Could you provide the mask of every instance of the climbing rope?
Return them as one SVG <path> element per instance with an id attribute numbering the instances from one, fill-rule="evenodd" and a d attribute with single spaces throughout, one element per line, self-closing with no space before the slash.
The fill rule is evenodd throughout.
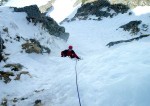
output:
<path id="1" fill-rule="evenodd" d="M 80 93 L 79 94 L 78 82 L 77 70 L 76 66 L 77 68 L 77 59 L 76 61 L 75 67 L 76 79 L 76 86 L 78 95 L 79 105 L 81 106 Z"/>
<path id="2" fill-rule="evenodd" d="M 3 43 L 1 35 L 1 30 L 0 32 L 0 51 L 2 51 L 3 47 L 2 41 Z"/>

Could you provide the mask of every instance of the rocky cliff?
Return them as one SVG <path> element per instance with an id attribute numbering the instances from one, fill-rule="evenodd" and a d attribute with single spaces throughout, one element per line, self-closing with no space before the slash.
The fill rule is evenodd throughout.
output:
<path id="1" fill-rule="evenodd" d="M 150 6 L 150 0 L 107 0 L 109 1 L 113 4 L 116 4 L 121 3 L 125 5 L 129 5 L 128 6 L 133 8 L 137 6 Z M 81 3 L 83 4 L 95 1 L 103 1 L 101 0 L 77 0 L 78 4 L 79 2 L 83 2 Z"/>
<path id="2" fill-rule="evenodd" d="M 50 17 L 45 16 L 45 14 L 42 14 L 39 9 L 36 5 L 30 5 L 32 6 L 28 6 L 21 8 L 14 8 L 14 11 L 17 12 L 25 12 L 27 13 L 27 17 L 25 18 L 29 21 L 27 22 L 31 22 L 34 23 L 35 26 L 37 23 L 42 23 L 42 27 L 48 31 L 49 33 L 49 34 L 53 35 L 57 37 L 59 37 L 65 40 L 67 40 L 69 36 L 69 35 L 70 34 L 65 32 L 65 28 L 61 26 L 58 25 L 55 20 Z"/>
<path id="3" fill-rule="evenodd" d="M 137 6 L 150 6 L 150 0 L 110 0 L 110 2 L 114 4 L 119 3 L 121 3 L 129 6 L 129 7 L 133 8 Z"/>

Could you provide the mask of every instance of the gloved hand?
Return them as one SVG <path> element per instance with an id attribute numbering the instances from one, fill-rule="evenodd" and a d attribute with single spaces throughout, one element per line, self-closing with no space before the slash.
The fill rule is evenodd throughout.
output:
<path id="1" fill-rule="evenodd" d="M 77 59 L 78 61 L 82 59 L 80 58 L 79 56 Z"/>

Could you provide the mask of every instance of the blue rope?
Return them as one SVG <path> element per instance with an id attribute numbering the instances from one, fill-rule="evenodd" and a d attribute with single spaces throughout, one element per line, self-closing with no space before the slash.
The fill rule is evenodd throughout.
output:
<path id="1" fill-rule="evenodd" d="M 75 68 L 76 78 L 76 84 L 78 96 L 79 104 L 81 106 L 80 95 L 78 85 L 78 79 L 76 67 L 77 65 L 77 59 L 76 62 Z"/>

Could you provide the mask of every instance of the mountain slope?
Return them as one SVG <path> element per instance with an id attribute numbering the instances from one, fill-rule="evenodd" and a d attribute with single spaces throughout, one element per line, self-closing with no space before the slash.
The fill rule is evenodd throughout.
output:
<path id="1" fill-rule="evenodd" d="M 16 33 L 25 38 L 35 38 L 39 40 L 41 44 L 49 47 L 52 51 L 50 55 L 46 54 L 28 54 L 24 52 L 20 53 L 21 49 L 21 45 L 25 41 L 17 42 L 12 39 L 13 43 L 7 42 L 5 52 L 11 53 L 6 63 L 2 62 L 1 67 L 7 63 L 20 63 L 27 67 L 22 69 L 29 71 L 33 78 L 27 75 L 22 75 L 20 81 L 12 80 L 10 83 L 6 84 L 2 81 L 0 81 L 0 86 L 2 86 L 0 94 L 0 99 L 7 98 L 8 102 L 8 105 L 25 106 L 30 106 L 34 105 L 36 100 L 41 100 L 43 106 L 79 106 L 78 101 L 75 82 L 75 70 L 76 60 L 65 57 L 67 58 L 60 58 L 60 51 L 66 49 L 68 45 L 73 45 L 73 48 L 78 55 L 83 59 L 77 62 L 78 80 L 79 88 L 82 106 L 146 106 L 150 105 L 150 100 L 149 102 L 150 94 L 149 90 L 150 88 L 149 79 L 150 73 L 150 58 L 150 37 L 143 38 L 138 41 L 134 41 L 126 43 L 115 45 L 110 48 L 106 46 L 109 42 L 121 40 L 127 40 L 141 35 L 141 33 L 146 34 L 150 34 L 150 28 L 147 29 L 147 31 L 140 31 L 137 35 L 131 36 L 129 32 L 125 31 L 119 27 L 128 23 L 134 20 L 141 20 L 143 24 L 150 26 L 150 22 L 149 21 L 150 17 L 149 11 L 143 14 L 137 15 L 134 12 L 130 17 L 129 14 L 130 11 L 124 14 L 119 14 L 112 18 L 108 17 L 100 21 L 88 20 L 78 20 L 74 21 L 64 22 L 62 24 L 70 34 L 70 36 L 67 43 L 65 43 L 60 39 L 53 36 L 49 36 L 49 34 L 40 28 L 40 25 L 36 26 L 30 23 L 28 25 L 25 18 L 27 14 L 23 13 L 20 14 L 16 13 L 12 13 L 10 9 L 6 8 L 1 8 L 1 13 L 2 23 L 0 23 L 1 27 L 1 31 L 3 31 L 3 26 L 8 27 L 10 36 L 15 37 Z M 94 19 L 98 17 L 92 16 L 88 16 Z M 7 17 L 12 17 L 8 22 Z M 13 27 L 15 23 L 17 27 Z M 4 68 L 4 72 L 8 70 Z M 5 39 L 6 36 L 1 36 Z M 139 26 L 141 30 L 142 25 Z M 16 100 L 18 102 L 13 102 Z"/>
<path id="2" fill-rule="evenodd" d="M 149 68 L 150 68 L 149 54 L 150 52 L 149 48 L 150 42 L 149 44 L 150 37 L 137 41 L 135 41 L 113 46 L 115 47 L 109 48 L 105 45 L 111 41 L 124 40 L 130 39 L 136 37 L 130 35 L 129 32 L 125 32 L 121 29 L 117 30 L 120 26 L 134 20 L 140 20 L 149 26 L 150 24 L 149 19 L 149 11 L 148 13 L 138 16 L 134 14 L 128 17 L 128 13 L 124 14 L 120 14 L 113 18 L 103 18 L 103 20 L 99 21 L 83 20 L 85 21 L 72 21 L 68 23 L 67 22 L 63 24 L 68 32 L 70 32 L 70 37 L 68 43 L 74 45 L 74 47 L 79 53 L 83 58 L 84 60 L 78 62 L 78 67 L 77 69 L 79 73 L 78 75 L 79 79 L 79 87 L 81 98 L 82 105 L 89 106 L 131 106 L 129 105 L 136 106 L 146 106 L 150 104 L 148 99 L 150 94 L 149 95 L 149 90 L 150 86 L 148 82 L 150 74 Z M 144 34 L 150 34 L 150 29 L 144 33 Z M 140 34 L 136 35 L 137 36 L 141 35 Z"/>
<path id="3" fill-rule="evenodd" d="M 6 48 L 3 53 L 10 54 L 6 62 L 6 63 L 2 61 L 0 66 L 1 66 L 0 72 L 1 71 L 5 71 L 3 72 L 11 71 L 11 68 L 3 68 L 4 65 L 9 64 L 14 64 L 19 63 L 23 65 L 25 67 L 20 71 L 28 71 L 31 75 L 33 77 L 29 78 L 31 77 L 27 75 L 21 75 L 21 77 L 19 81 L 18 80 L 14 80 L 15 76 L 11 77 L 12 81 L 6 84 L 5 84 L 3 78 L 0 82 L 1 89 L 0 96 L 0 100 L 4 99 L 2 98 L 7 98 L 8 102 L 8 104 L 12 105 L 13 104 L 24 106 L 30 105 L 34 102 L 33 98 L 32 98 L 31 102 L 29 97 L 33 94 L 34 97 L 34 92 L 43 89 L 47 90 L 46 89 L 46 87 L 42 87 L 48 85 L 48 86 L 52 86 L 52 85 L 51 81 L 53 82 L 55 80 L 50 76 L 52 75 L 57 76 L 53 74 L 52 74 L 51 70 L 60 70 L 55 68 L 58 61 L 55 64 L 55 59 L 58 60 L 57 58 L 62 58 L 58 57 L 60 52 L 60 48 L 63 49 L 66 45 L 64 41 L 59 38 L 57 38 L 54 36 L 49 35 L 49 33 L 42 29 L 40 24 L 35 25 L 31 23 L 28 23 L 25 17 L 26 17 L 26 13 L 19 13 L 13 12 L 12 13 L 13 9 L 1 7 L 0 10 L 1 17 L 0 30 L 1 37 L 4 39 Z M 43 45 L 51 49 L 51 52 L 49 56 L 47 53 L 40 54 L 32 53 L 33 54 L 28 54 L 23 50 L 21 45 L 27 41 L 23 39 L 35 39 L 39 41 L 41 45 Z M 16 36 L 20 36 L 21 37 L 20 41 L 16 41 Z M 29 98 L 28 103 L 27 100 L 23 101 L 22 98 Z M 16 99 L 17 103 L 11 101 L 13 100 Z M 14 72 L 15 75 L 19 72 Z M 42 83 L 44 82 L 45 80 L 47 84 Z M 12 18 L 8 20 L 8 17 Z M 54 80 L 50 80 L 51 78 Z"/>

